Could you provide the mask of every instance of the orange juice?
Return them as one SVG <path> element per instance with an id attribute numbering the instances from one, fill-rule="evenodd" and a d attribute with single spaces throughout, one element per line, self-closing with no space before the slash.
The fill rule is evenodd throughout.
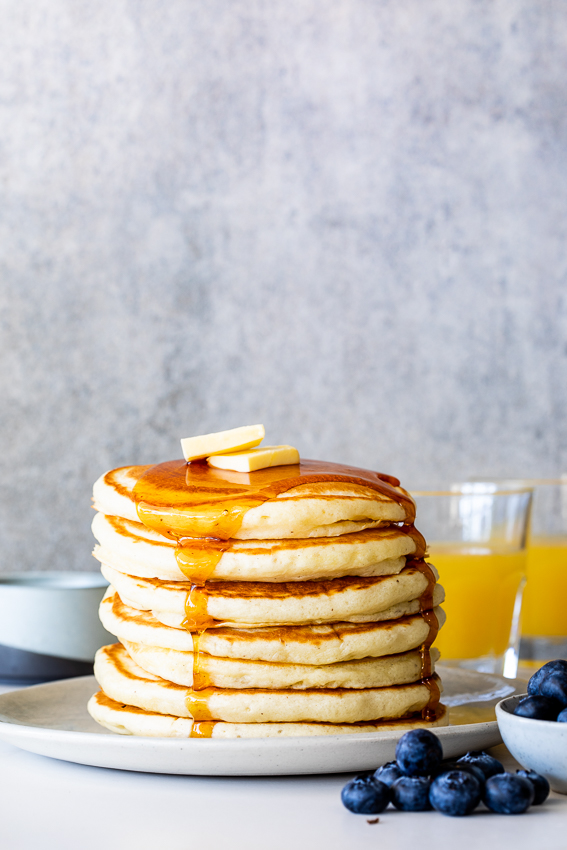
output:
<path id="1" fill-rule="evenodd" d="M 567 536 L 557 537 L 533 537 L 529 543 L 527 555 L 527 580 L 522 609 L 522 635 L 544 637 L 567 636 Z"/>
<path id="2" fill-rule="evenodd" d="M 515 601 L 524 579 L 526 567 L 526 551 L 501 551 L 480 547 L 459 547 L 454 544 L 434 544 L 429 547 L 430 556 L 426 559 L 436 567 L 446 594 L 446 600 L 443 604 L 448 620 L 435 641 L 441 653 L 442 660 L 503 656 L 509 644 Z"/>

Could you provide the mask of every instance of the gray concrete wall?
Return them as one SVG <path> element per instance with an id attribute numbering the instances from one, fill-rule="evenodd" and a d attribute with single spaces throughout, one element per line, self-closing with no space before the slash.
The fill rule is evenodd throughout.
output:
<path id="1" fill-rule="evenodd" d="M 262 420 L 271 441 L 295 443 L 304 455 L 375 467 L 397 475 L 408 485 L 424 487 L 476 473 L 550 475 L 567 470 L 567 240 L 567 6 L 558 0 L 271 0 L 0 0 L 0 569 L 90 568 L 90 484 L 107 467 L 179 457 L 179 437 Z"/>

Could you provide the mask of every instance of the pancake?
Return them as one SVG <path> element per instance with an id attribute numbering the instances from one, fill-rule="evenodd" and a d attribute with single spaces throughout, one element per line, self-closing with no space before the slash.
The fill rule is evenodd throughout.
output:
<path id="1" fill-rule="evenodd" d="M 420 610 L 419 600 L 431 585 L 426 574 L 414 566 L 405 567 L 398 575 L 366 578 L 350 577 L 323 581 L 276 583 L 242 582 L 209 582 L 205 590 L 193 587 L 189 582 L 164 582 L 154 579 L 144 579 L 123 574 L 103 564 L 102 573 L 115 588 L 124 603 L 140 610 L 151 610 L 158 620 L 169 625 L 182 625 L 190 613 L 187 603 L 190 591 L 192 604 L 200 619 L 194 627 L 208 626 L 211 618 L 219 623 L 232 623 L 244 626 L 311 624 L 342 621 L 357 622 L 379 619 L 377 615 L 404 603 L 417 601 L 417 610 L 406 613 L 416 613 Z M 438 584 L 433 589 L 433 604 L 429 607 L 436 607 L 443 600 L 443 591 Z"/>
<path id="2" fill-rule="evenodd" d="M 385 610 L 368 615 L 352 616 L 340 622 L 347 624 L 371 624 L 394 621 L 407 616 L 415 615 L 422 611 L 420 596 L 412 600 L 391 606 Z M 177 629 L 187 628 L 187 617 L 174 612 L 152 611 L 153 616 L 163 625 Z M 198 630 L 202 628 L 210 628 L 220 626 L 230 626 L 235 629 L 250 629 L 255 630 L 264 626 L 269 627 L 275 624 L 241 623 L 227 623 L 220 621 L 211 621 L 204 626 L 199 626 Z M 433 592 L 433 608 L 439 606 L 444 600 L 444 590 L 440 585 L 436 585 Z M 279 627 L 284 627 L 289 624 L 279 624 Z M 335 623 L 334 619 L 331 623 L 332 628 Z"/>
<path id="3" fill-rule="evenodd" d="M 314 688 L 378 688 L 415 682 L 422 677 L 422 652 L 416 649 L 405 653 L 377 658 L 368 658 L 327 665 L 304 665 L 220 658 L 198 651 L 198 669 L 199 685 L 227 689 L 297 689 L 302 690 Z M 144 670 L 176 684 L 193 687 L 194 681 L 194 654 L 129 642 L 125 642 L 124 646 L 131 658 Z M 432 670 L 439 656 L 438 649 L 432 649 L 430 654 Z"/>
<path id="4" fill-rule="evenodd" d="M 421 646 L 429 637 L 430 626 L 421 613 L 389 622 L 363 624 L 335 623 L 331 625 L 290 626 L 253 629 L 239 629 L 224 627 L 208 629 L 199 635 L 199 650 L 210 655 L 228 658 L 298 664 L 330 664 L 362 658 L 383 656 L 401 653 Z M 187 653 L 193 651 L 193 635 L 183 628 L 174 628 L 163 625 L 148 611 L 141 611 L 124 604 L 111 586 L 100 605 L 100 618 L 104 627 L 121 640 Z M 440 628 L 445 621 L 445 613 L 438 606 L 433 612 Z"/>
<path id="5" fill-rule="evenodd" d="M 288 737 L 368 733 L 395 730 L 402 733 L 418 727 L 433 728 L 448 725 L 448 713 L 442 706 L 438 716 L 434 721 L 414 720 L 402 720 L 371 723 L 350 724 L 298 723 L 228 723 L 220 721 L 210 724 L 195 724 L 191 718 L 183 718 L 151 712 L 113 700 L 100 691 L 93 696 L 88 704 L 88 710 L 94 720 L 111 731 L 119 734 L 152 737 L 172 737 L 179 738 L 200 737 L 225 738 Z M 207 735 L 195 734 L 199 726 L 205 726 Z"/>
<path id="6" fill-rule="evenodd" d="M 413 529 L 409 531 L 395 527 L 351 533 L 336 537 L 313 538 L 290 540 L 230 540 L 223 544 L 213 541 L 206 541 L 214 556 L 216 544 L 226 550 L 217 552 L 220 559 L 207 574 L 207 579 L 230 581 L 283 581 L 341 577 L 349 575 L 366 576 L 394 574 L 403 569 L 407 555 L 424 556 L 425 544 L 420 534 Z M 93 520 L 92 531 L 99 544 L 93 554 L 101 562 L 127 574 L 167 581 L 186 581 L 191 574 L 190 566 L 192 553 L 198 565 L 203 556 L 202 541 L 195 541 L 197 547 L 193 552 L 189 541 L 184 541 L 183 557 L 186 565 L 184 574 L 178 565 L 175 542 L 137 522 L 98 513 Z"/>
<path id="7" fill-rule="evenodd" d="M 194 518 L 201 515 L 201 506 L 220 502 L 222 495 L 234 502 L 237 495 L 251 489 L 260 496 L 244 514 L 237 529 L 225 535 L 237 539 L 274 539 L 336 536 L 395 522 L 413 523 L 416 508 L 408 493 L 392 482 L 396 480 L 360 469 L 309 461 L 291 467 L 276 467 L 251 474 L 212 469 L 205 464 L 188 464 L 180 461 L 158 465 L 164 469 L 177 467 L 185 483 L 185 475 L 190 475 L 196 503 L 196 508 L 188 507 L 185 502 L 190 491 L 186 487 L 183 497 L 173 509 L 164 511 L 165 525 L 170 529 L 177 527 L 178 536 L 224 536 L 214 533 L 197 533 L 189 529 Z M 136 522 L 140 521 L 134 491 L 135 484 L 159 467 L 133 466 L 109 471 L 99 478 L 93 488 L 94 507 L 104 514 L 116 516 Z"/>
<path id="8" fill-rule="evenodd" d="M 435 675 L 415 683 L 380 688 L 348 689 L 341 688 L 296 690 L 286 689 L 223 689 L 211 687 L 197 692 L 170 682 L 145 671 L 136 664 L 119 643 L 101 649 L 96 653 L 94 670 L 96 679 L 106 695 L 119 702 L 149 711 L 181 717 L 192 717 L 198 721 L 221 720 L 236 723 L 282 722 L 318 722 L 339 724 L 382 719 L 399 719 L 422 712 L 436 699 L 441 688 L 440 680 Z"/>
<path id="9" fill-rule="evenodd" d="M 442 706 L 437 718 L 433 721 L 415 720 L 403 720 L 353 724 L 295 723 L 226 723 L 221 721 L 209 724 L 195 724 L 191 718 L 182 718 L 147 711 L 112 700 L 100 690 L 90 699 L 87 708 L 94 720 L 104 727 L 115 733 L 126 735 L 137 735 L 147 737 L 164 737 L 187 738 L 192 737 L 233 738 L 288 737 L 372 733 L 384 731 L 397 731 L 401 733 L 420 727 L 434 728 L 448 725 L 448 713 Z M 206 735 L 196 734 L 194 727 L 208 726 Z"/>

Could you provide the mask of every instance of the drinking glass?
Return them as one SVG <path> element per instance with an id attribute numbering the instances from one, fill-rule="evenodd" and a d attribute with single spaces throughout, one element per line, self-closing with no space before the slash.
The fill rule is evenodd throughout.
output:
<path id="1" fill-rule="evenodd" d="M 534 496 L 527 551 L 527 580 L 522 608 L 520 656 L 523 662 L 538 662 L 537 666 L 547 660 L 567 657 L 567 474 L 558 479 L 495 479 L 490 482 L 493 486 L 520 489 L 527 487 L 533 488 Z"/>
<path id="2" fill-rule="evenodd" d="M 523 591 L 526 575 L 526 544 L 532 497 L 531 487 L 502 489 L 491 483 L 467 483 L 454 485 L 447 491 L 420 491 L 412 493 L 417 505 L 416 524 L 428 543 L 427 560 L 437 568 L 446 596 L 443 606 L 447 615 L 447 620 L 436 641 L 443 662 L 484 672 L 495 673 L 514 678 L 517 672 L 520 634 L 519 626 Z"/>

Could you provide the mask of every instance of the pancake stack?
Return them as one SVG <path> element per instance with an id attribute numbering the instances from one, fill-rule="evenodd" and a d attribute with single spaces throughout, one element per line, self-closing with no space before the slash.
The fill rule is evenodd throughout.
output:
<path id="1" fill-rule="evenodd" d="M 102 725 L 118 733 L 169 737 L 244 737 L 326 735 L 444 725 L 448 716 L 439 701 L 441 682 L 433 671 L 439 652 L 431 645 L 443 620 L 443 592 L 434 569 L 424 562 L 425 542 L 414 526 L 415 505 L 396 479 L 370 471 L 304 459 L 299 463 L 245 473 L 211 468 L 206 462 L 174 461 L 151 467 L 126 467 L 104 474 L 94 485 L 96 556 L 110 585 L 99 611 L 103 625 L 120 641 L 98 651 L 94 673 L 102 690 L 89 700 L 89 713 Z"/>

